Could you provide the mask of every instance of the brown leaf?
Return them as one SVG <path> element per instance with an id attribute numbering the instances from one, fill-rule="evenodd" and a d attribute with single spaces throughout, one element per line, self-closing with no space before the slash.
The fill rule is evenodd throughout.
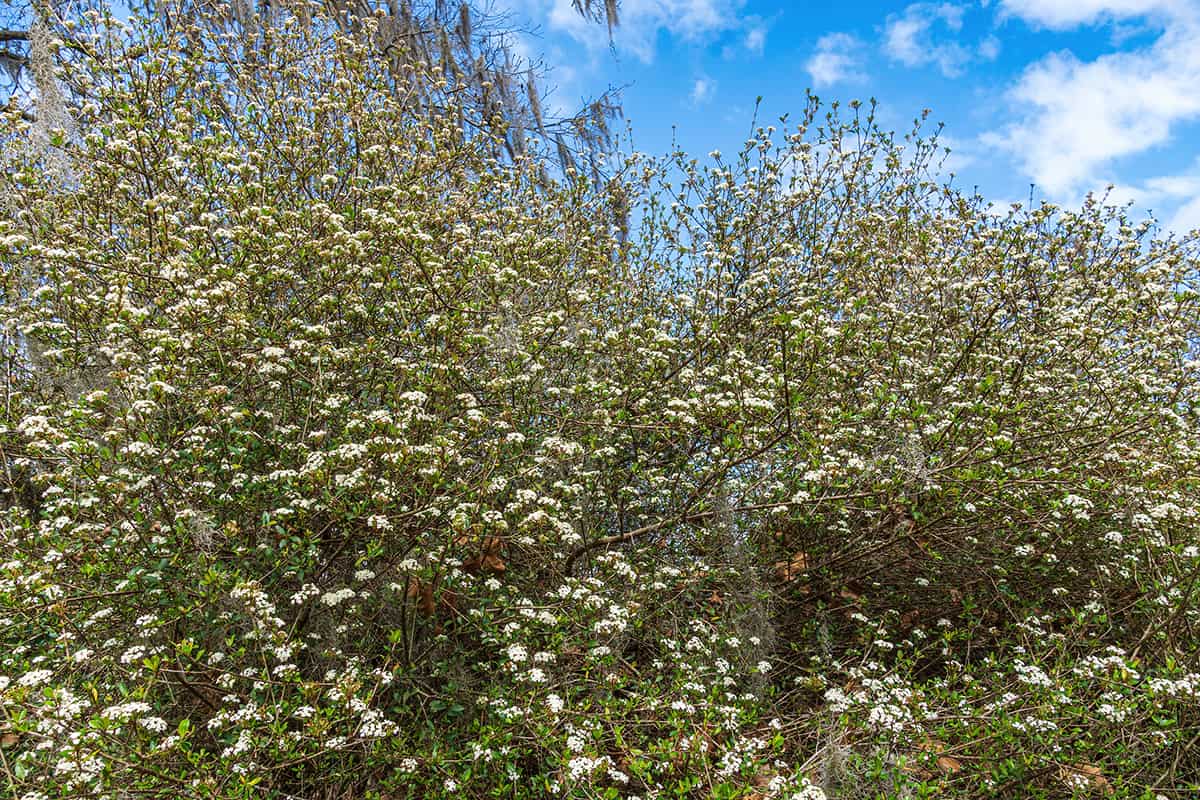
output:
<path id="1" fill-rule="evenodd" d="M 1086 764 L 1075 764 L 1060 768 L 1060 778 L 1072 789 L 1085 787 L 1094 792 L 1098 792 L 1104 795 L 1110 795 L 1115 791 L 1098 766 Z"/>
<path id="2" fill-rule="evenodd" d="M 768 771 L 769 772 L 761 772 L 757 773 L 752 777 L 751 782 L 755 788 L 764 789 L 768 788 L 772 779 L 776 777 L 776 773 Z M 750 795 L 751 797 L 756 795 Z"/>
<path id="3" fill-rule="evenodd" d="M 933 773 L 926 769 L 916 764 L 910 763 L 906 763 L 902 768 L 903 772 L 914 777 L 919 780 L 924 781 L 929 780 L 933 777 Z"/>
<path id="4" fill-rule="evenodd" d="M 418 609 L 420 613 L 426 616 L 432 616 L 436 610 L 436 605 L 433 596 L 433 588 L 432 584 L 426 583 L 419 583 L 419 596 Z"/>
<path id="5" fill-rule="evenodd" d="M 942 755 L 937 758 L 936 762 L 937 766 L 943 773 L 950 774 L 956 773 L 962 769 L 962 765 L 960 761 L 952 756 Z"/>
<path id="6" fill-rule="evenodd" d="M 789 582 L 794 580 L 809 569 L 810 563 L 808 555 L 802 551 L 798 551 L 787 560 L 778 561 L 773 565 L 776 579 L 783 582 Z"/>
<path id="7" fill-rule="evenodd" d="M 20 740 L 19 734 L 10 731 L 0 734 L 0 748 L 9 748 L 15 746 Z"/>
<path id="8" fill-rule="evenodd" d="M 506 571 L 506 565 L 499 554 L 504 546 L 504 542 L 501 538 L 494 536 L 485 537 L 480 544 L 480 552 L 469 556 L 462 561 L 462 568 L 470 574 L 485 573 L 500 573 Z M 464 536 L 456 541 L 461 545 L 468 544 L 468 537 Z"/>

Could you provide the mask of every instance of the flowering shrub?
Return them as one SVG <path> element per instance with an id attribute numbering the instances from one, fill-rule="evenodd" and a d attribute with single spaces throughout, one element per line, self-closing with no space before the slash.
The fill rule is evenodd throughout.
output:
<path id="1" fill-rule="evenodd" d="M 1185 796 L 1200 785 L 1196 583 L 1200 570 L 1197 400 L 1200 305 L 1195 238 L 1163 238 L 1095 198 L 1078 209 L 997 210 L 938 181 L 934 142 L 880 132 L 867 109 L 807 108 L 791 129 L 760 128 L 734 159 L 630 156 L 607 163 L 607 180 L 547 176 L 536 154 L 500 163 L 490 133 L 464 134 L 447 77 L 442 103 L 411 105 L 364 38 L 283 15 L 271 47 L 252 51 L 174 20 L 80 18 L 80 74 L 90 78 L 75 130 L 42 147 L 9 115 L 0 238 L 6 391 L 0 439 L 5 497 L 0 571 L 2 776 L 11 797 L 379 798 L 482 797 L 724 798 Z"/>

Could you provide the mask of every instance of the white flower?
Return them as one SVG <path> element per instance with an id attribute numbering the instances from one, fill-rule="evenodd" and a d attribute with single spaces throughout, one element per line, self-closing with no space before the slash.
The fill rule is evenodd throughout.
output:
<path id="1" fill-rule="evenodd" d="M 49 681 L 54 671 L 47 669 L 28 671 L 17 680 L 17 685 L 31 688 L 39 686 Z"/>
<path id="2" fill-rule="evenodd" d="M 808 784 L 799 792 L 792 795 L 790 800 L 827 800 L 827 796 L 823 789 L 816 785 L 812 784 Z"/>
<path id="3" fill-rule="evenodd" d="M 841 689 L 835 687 L 827 690 L 824 695 L 824 699 L 834 713 L 841 713 L 847 710 L 850 706 L 850 699 Z"/>
<path id="4" fill-rule="evenodd" d="M 149 717 L 144 717 L 138 720 L 138 724 L 142 727 L 151 732 L 158 733 L 166 732 L 168 726 L 166 721 L 160 717 L 151 716 Z"/>
<path id="5" fill-rule="evenodd" d="M 564 707 L 564 702 L 559 695 L 552 693 L 546 697 L 546 704 L 552 713 L 556 714 L 561 712 Z"/>
<path id="6" fill-rule="evenodd" d="M 145 657 L 147 649 L 139 644 L 129 648 L 121 655 L 120 660 L 122 664 L 130 664 Z"/>
<path id="7" fill-rule="evenodd" d="M 336 606 L 345 601 L 355 597 L 354 589 L 344 588 L 339 590 L 322 595 L 321 602 L 326 605 L 332 607 Z"/>
<path id="8" fill-rule="evenodd" d="M 101 716 L 107 719 L 118 721 L 124 721 L 132 718 L 137 715 L 150 711 L 150 705 L 144 702 L 136 701 L 108 707 L 101 712 Z"/>

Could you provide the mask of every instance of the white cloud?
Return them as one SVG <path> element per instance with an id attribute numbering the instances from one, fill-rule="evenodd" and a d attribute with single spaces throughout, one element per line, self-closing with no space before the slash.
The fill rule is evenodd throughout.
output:
<path id="1" fill-rule="evenodd" d="M 767 32 L 765 27 L 758 25 L 749 28 L 746 33 L 743 42 L 746 49 L 750 52 L 756 55 L 761 55 L 765 48 L 766 38 Z"/>
<path id="2" fill-rule="evenodd" d="M 814 53 L 805 64 L 814 88 L 822 88 L 838 83 L 860 81 L 866 77 L 860 70 L 861 65 L 860 52 L 863 44 L 853 35 L 835 32 L 823 36 L 818 40 Z"/>
<path id="3" fill-rule="evenodd" d="M 716 89 L 716 83 L 712 80 L 706 77 L 700 77 L 695 80 L 690 96 L 691 100 L 694 105 L 701 105 L 713 99 Z"/>
<path id="4" fill-rule="evenodd" d="M 982 40 L 979 45 L 978 50 L 979 57 L 985 61 L 992 61 L 997 58 L 1001 50 L 1001 42 L 995 35 L 989 35 Z"/>
<path id="5" fill-rule="evenodd" d="M 1188 0 L 1001 0 L 1000 7 L 1003 16 L 1017 17 L 1033 25 L 1053 29 L 1062 30 L 1084 25 L 1091 25 L 1102 21 L 1125 19 L 1163 14 L 1174 16 L 1185 10 L 1189 4 Z"/>
<path id="6" fill-rule="evenodd" d="M 940 148 L 948 148 L 950 153 L 940 150 L 935 160 L 940 163 L 941 169 L 944 173 L 954 173 L 958 175 L 978 160 L 977 146 L 971 140 L 964 140 L 945 134 L 940 134 L 937 141 Z"/>
<path id="7" fill-rule="evenodd" d="M 1196 160 L 1190 169 L 1179 174 L 1148 178 L 1139 185 L 1116 185 L 1109 194 L 1110 201 L 1117 204 L 1132 202 L 1137 209 L 1154 209 L 1159 219 L 1165 219 L 1164 228 L 1182 234 L 1200 227 L 1200 160 Z"/>
<path id="8" fill-rule="evenodd" d="M 961 73 L 963 67 L 971 58 L 971 52 L 957 41 L 935 44 L 932 31 L 935 26 L 941 26 L 956 34 L 962 29 L 963 8 L 950 4 L 917 3 L 907 7 L 902 14 L 890 16 L 885 24 L 883 50 L 891 59 L 912 67 L 935 63 L 946 77 L 953 77 Z"/>
<path id="9" fill-rule="evenodd" d="M 1013 154 L 1023 170 L 1051 195 L 1061 197 L 1097 188 L 1098 178 L 1118 158 L 1143 152 L 1168 142 L 1173 126 L 1200 116 L 1200 18 L 1176 17 L 1154 44 L 1140 51 L 1110 53 L 1084 63 L 1069 52 L 1054 53 L 1029 66 L 1007 95 L 1019 119 L 999 133 L 985 135 L 984 142 Z"/>
<path id="10" fill-rule="evenodd" d="M 1200 194 L 1178 208 L 1167 223 L 1167 228 L 1181 234 L 1200 229 Z"/>
<path id="11" fill-rule="evenodd" d="M 1120 207 L 1131 206 L 1131 214 L 1135 219 L 1144 214 L 1152 212 L 1164 230 L 1182 234 L 1200 227 L 1200 158 L 1183 171 L 1177 174 L 1151 177 L 1134 183 L 1121 183 L 1117 182 L 1087 187 L 1095 196 L 1103 199 L 1105 204 Z M 1082 202 L 1085 191 L 1081 191 L 1077 194 L 1056 199 L 1065 205 L 1074 206 Z"/>
<path id="12" fill-rule="evenodd" d="M 613 32 L 613 43 L 618 49 L 632 54 L 641 61 L 648 63 L 654 61 L 656 40 L 661 31 L 688 42 L 697 42 L 719 34 L 741 29 L 744 23 L 741 13 L 745 0 L 623 0 L 620 4 L 620 24 Z M 563 33 L 594 50 L 602 50 L 609 46 L 607 27 L 583 19 L 574 8 L 571 0 L 521 0 L 514 4 L 523 6 L 536 21 L 543 22 L 550 31 Z"/>
<path id="13" fill-rule="evenodd" d="M 751 14 L 743 17 L 740 21 L 741 35 L 739 40 L 729 41 L 722 47 L 722 58 L 726 60 L 734 60 L 745 55 L 756 57 L 762 56 L 764 52 L 771 21 L 756 15 Z"/>

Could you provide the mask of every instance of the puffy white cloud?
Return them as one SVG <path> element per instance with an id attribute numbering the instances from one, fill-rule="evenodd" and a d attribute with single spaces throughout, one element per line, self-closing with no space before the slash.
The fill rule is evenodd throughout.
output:
<path id="1" fill-rule="evenodd" d="M 691 100 L 694 105 L 701 105 L 713 99 L 716 89 L 716 83 L 712 80 L 706 77 L 700 77 L 695 80 L 690 96 Z"/>
<path id="2" fill-rule="evenodd" d="M 943 133 L 939 135 L 937 140 L 940 148 L 949 149 L 948 153 L 942 150 L 934 160 L 940 164 L 942 172 L 959 174 L 978 161 L 979 156 L 977 143 L 971 140 L 960 139 Z"/>
<path id="3" fill-rule="evenodd" d="M 1097 24 L 1150 23 L 1161 31 L 1157 40 L 1142 49 L 1106 54 L 1085 63 L 1069 52 L 1053 53 L 1027 67 L 1007 95 L 1017 121 L 983 140 L 1008 152 L 1020 166 L 1048 194 L 1062 200 L 1075 201 L 1085 192 L 1101 190 L 1109 182 L 1118 160 L 1167 144 L 1180 125 L 1200 119 L 1200 16 L 1198 0 L 1001 0 L 1001 15 L 1017 17 L 1034 26 L 1062 30 Z M 1200 226 L 1200 165 L 1199 161 L 1180 173 L 1118 184 L 1108 190 L 1107 201 L 1118 204 L 1131 203 L 1138 209 L 1156 209 L 1166 229 L 1182 233 Z"/>
<path id="4" fill-rule="evenodd" d="M 1115 185 L 1108 194 L 1109 201 L 1115 204 L 1133 203 L 1136 209 L 1154 209 L 1166 229 L 1182 234 L 1200 227 L 1200 159 L 1187 171 L 1177 174 L 1149 178 L 1136 185 Z"/>
<path id="5" fill-rule="evenodd" d="M 978 52 L 980 58 L 985 61 L 991 61 L 997 58 L 1001 50 L 1001 42 L 995 35 L 988 35 L 979 43 Z"/>
<path id="6" fill-rule="evenodd" d="M 1085 63 L 1069 52 L 1055 52 L 1027 67 L 1007 97 L 1018 120 L 997 133 L 985 135 L 984 141 L 1010 153 L 1029 176 L 1051 195 L 1061 197 L 1098 187 L 1099 177 L 1117 158 L 1139 153 L 1168 142 L 1173 127 L 1200 115 L 1200 19 L 1190 14 L 1174 17 L 1157 41 L 1143 50 L 1110 53 Z"/>
<path id="7" fill-rule="evenodd" d="M 1084 25 L 1090 25 L 1106 20 L 1114 20 L 1157 15 L 1178 15 L 1192 5 L 1188 0 L 1001 0 L 1000 7 L 1003 15 L 1020 18 L 1032 25 L 1061 30 Z"/>
<path id="8" fill-rule="evenodd" d="M 741 14 L 745 0 L 623 0 L 620 5 L 620 24 L 613 32 L 613 42 L 618 49 L 629 53 L 648 64 L 654 60 L 656 40 L 661 31 L 687 41 L 698 41 L 719 34 L 742 29 L 746 23 Z M 609 45 L 607 28 L 581 18 L 570 0 L 521 0 L 514 5 L 523 6 L 534 20 L 543 22 L 549 30 L 567 34 L 577 41 L 595 49 L 603 49 Z"/>
<path id="9" fill-rule="evenodd" d="M 771 21 L 756 15 L 751 14 L 743 17 L 740 21 L 740 27 L 741 33 L 740 40 L 730 41 L 721 49 L 722 57 L 726 60 L 733 60 L 746 55 L 757 57 L 764 54 Z"/>
<path id="10" fill-rule="evenodd" d="M 836 32 L 824 35 L 818 41 L 813 55 L 807 60 L 805 67 L 809 74 L 814 88 L 822 88 L 838 83 L 860 81 L 866 77 L 861 70 L 861 58 L 862 42 L 851 34 Z"/>
<path id="11" fill-rule="evenodd" d="M 1185 233 L 1195 230 L 1200 230 L 1200 195 L 1197 196 L 1181 205 L 1167 222 L 1166 227 L 1178 233 Z"/>
<path id="12" fill-rule="evenodd" d="M 763 54 L 765 47 L 767 32 L 766 27 L 760 24 L 751 26 L 746 33 L 743 42 L 746 50 L 757 55 Z"/>
<path id="13" fill-rule="evenodd" d="M 970 50 L 957 41 L 936 43 L 932 32 L 935 27 L 940 26 L 957 35 L 962 29 L 963 8 L 950 4 L 917 3 L 907 7 L 901 14 L 888 16 L 884 30 L 883 51 L 890 58 L 911 67 L 935 63 L 946 77 L 956 77 L 971 57 Z"/>

